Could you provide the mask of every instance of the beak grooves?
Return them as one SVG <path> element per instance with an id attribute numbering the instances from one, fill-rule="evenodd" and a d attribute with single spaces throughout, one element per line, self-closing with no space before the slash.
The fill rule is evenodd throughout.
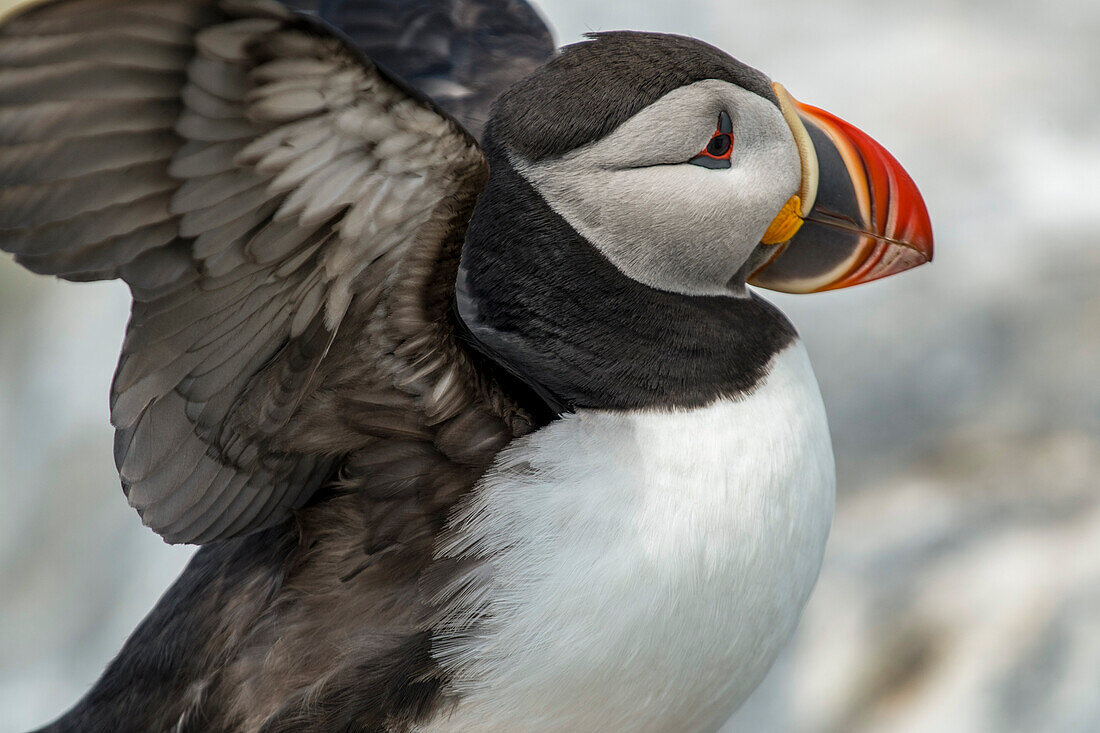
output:
<path id="1" fill-rule="evenodd" d="M 932 230 L 926 206 L 912 178 L 884 148 L 860 130 L 828 112 L 795 101 L 780 84 L 774 85 L 781 112 L 790 129 L 800 154 L 803 176 L 798 195 L 786 203 L 769 227 L 762 244 L 779 244 L 774 254 L 749 277 L 749 284 L 785 292 L 815 292 L 847 287 L 899 273 L 930 261 L 933 253 Z M 797 214 L 802 226 L 792 227 L 790 219 Z"/>
<path id="2" fill-rule="evenodd" d="M 927 211 L 916 185 L 893 156 L 864 132 L 832 114 L 809 105 L 799 105 L 802 111 L 829 136 L 849 171 L 863 226 L 866 230 L 861 247 L 873 251 L 856 269 L 830 285 L 829 289 L 841 288 L 890 275 L 930 261 L 932 257 L 932 233 Z M 821 223 L 836 225 L 827 212 L 822 212 Z"/>

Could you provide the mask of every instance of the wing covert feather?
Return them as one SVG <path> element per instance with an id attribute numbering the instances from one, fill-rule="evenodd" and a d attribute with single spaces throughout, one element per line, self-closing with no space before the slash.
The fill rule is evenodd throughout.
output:
<path id="1" fill-rule="evenodd" d="M 499 93 L 550 59 L 556 48 L 550 29 L 526 0 L 286 0 L 289 5 L 315 14 L 345 33 L 365 54 L 412 85 L 461 122 L 479 140 L 492 102 Z"/>

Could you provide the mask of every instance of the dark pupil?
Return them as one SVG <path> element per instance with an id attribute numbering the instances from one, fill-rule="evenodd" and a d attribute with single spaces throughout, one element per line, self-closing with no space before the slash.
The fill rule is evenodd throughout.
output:
<path id="1" fill-rule="evenodd" d="M 707 153 L 715 157 L 722 157 L 730 150 L 730 140 L 729 135 L 725 134 L 714 136 L 707 145 Z"/>

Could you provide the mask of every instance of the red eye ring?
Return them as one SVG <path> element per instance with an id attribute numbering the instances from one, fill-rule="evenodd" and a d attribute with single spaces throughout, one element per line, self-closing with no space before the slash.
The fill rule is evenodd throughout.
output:
<path id="1" fill-rule="evenodd" d="M 688 162 L 708 168 L 729 168 L 734 144 L 734 138 L 731 118 L 727 112 L 723 111 L 719 114 L 718 125 L 712 137 L 704 149 Z"/>

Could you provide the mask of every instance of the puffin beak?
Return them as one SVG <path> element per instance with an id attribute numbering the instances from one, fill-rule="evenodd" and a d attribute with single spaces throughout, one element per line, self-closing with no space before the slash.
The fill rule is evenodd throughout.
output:
<path id="1" fill-rule="evenodd" d="M 892 275 L 931 261 L 933 253 L 933 240 L 929 216 L 923 200 L 911 177 L 881 145 L 853 126 L 822 110 L 796 102 L 779 83 L 775 85 L 780 107 L 794 135 L 802 161 L 802 180 L 799 193 L 788 201 L 762 238 L 762 245 L 774 245 L 775 253 L 749 277 L 750 284 L 782 292 L 806 293 L 843 288 Z"/>

